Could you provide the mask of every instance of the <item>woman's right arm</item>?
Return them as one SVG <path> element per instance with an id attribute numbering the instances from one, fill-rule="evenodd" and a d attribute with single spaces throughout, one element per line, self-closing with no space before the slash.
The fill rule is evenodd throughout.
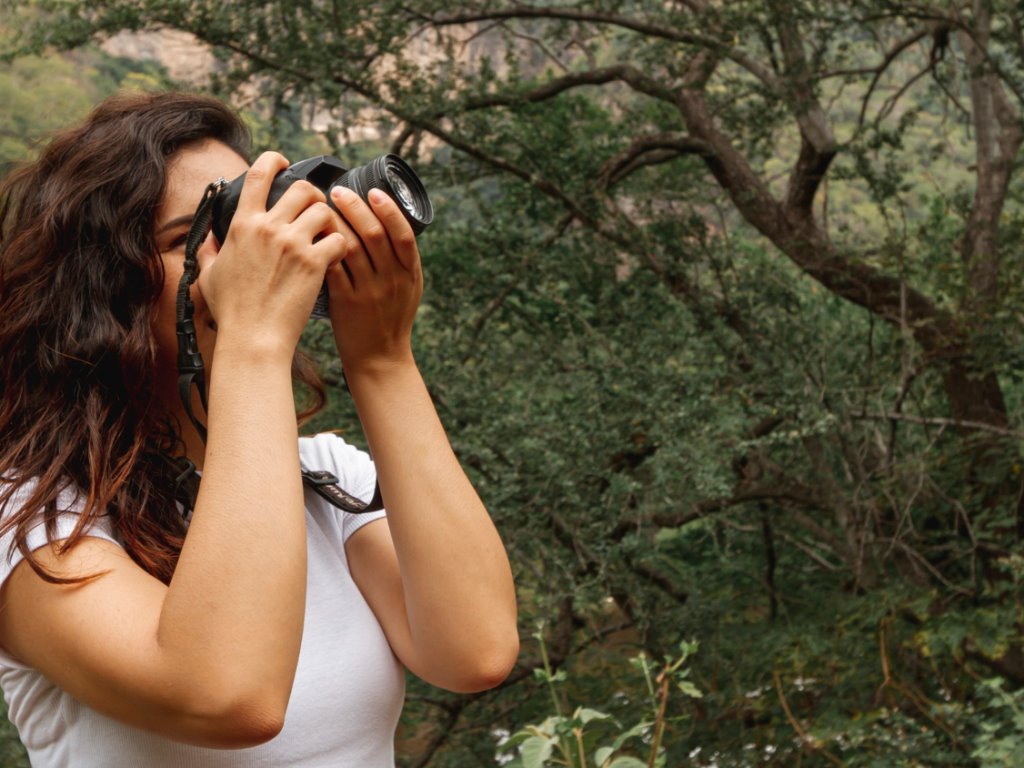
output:
<path id="1" fill-rule="evenodd" d="M 89 706 L 117 720 L 185 742 L 216 747 L 245 747 L 271 739 L 281 728 L 295 670 L 302 633 L 306 576 L 305 526 L 290 368 L 292 352 L 328 265 L 344 253 L 340 236 L 314 240 L 334 218 L 315 204 L 317 191 L 295 184 L 269 212 L 262 210 L 270 180 L 286 163 L 279 155 L 264 155 L 250 171 L 225 249 L 203 265 L 203 291 L 218 321 L 215 358 L 210 375 L 208 438 L 199 497 L 175 573 L 167 587 L 143 571 L 115 544 L 90 536 L 64 555 L 49 546 L 37 551 L 39 563 L 61 577 L 100 575 L 76 586 L 53 585 L 38 577 L 26 562 L 18 565 L 4 585 L 0 605 L 0 641 L 10 653 Z"/>
<path id="2" fill-rule="evenodd" d="M 169 586 L 148 575 L 114 543 L 90 537 L 61 557 L 48 547 L 36 551 L 39 562 L 58 575 L 72 577 L 103 574 L 81 585 L 63 586 L 45 582 L 23 561 L 5 582 L 0 620 L 0 637 L 10 653 L 89 706 L 114 719 L 182 741 L 216 747 L 245 747 L 271 738 L 280 730 L 298 655 L 305 595 L 305 531 L 298 463 L 296 431 L 288 367 L 248 363 L 223 376 L 214 371 L 211 379 L 209 445 L 200 494 L 176 571 Z M 232 423 L 222 417 L 233 411 L 238 418 Z M 245 407 L 244 397 L 262 408 Z"/>

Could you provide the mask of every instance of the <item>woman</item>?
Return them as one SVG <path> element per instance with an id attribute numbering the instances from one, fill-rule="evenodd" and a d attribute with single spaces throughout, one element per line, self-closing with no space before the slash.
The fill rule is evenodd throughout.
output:
<path id="1" fill-rule="evenodd" d="M 451 450 L 412 356 L 411 328 L 422 290 L 420 259 L 410 226 L 387 195 L 372 195 L 368 204 L 345 189 L 332 192 L 340 218 L 311 184 L 296 182 L 269 211 L 264 209 L 270 182 L 288 161 L 273 152 L 246 163 L 247 133 L 235 114 L 215 100 L 182 94 L 122 95 L 103 103 L 81 126 L 55 138 L 37 161 L 5 181 L 0 212 L 0 488 L 0 677 L 11 716 L 35 766 L 392 766 L 393 736 L 404 692 L 401 665 L 430 683 L 455 691 L 483 690 L 504 680 L 518 652 L 513 578 L 499 537 Z M 325 278 L 337 347 L 375 462 L 331 434 L 299 439 L 292 390 L 293 357 L 299 336 Z M 207 184 L 249 172 L 225 243 L 207 238 L 197 253 L 201 272 L 192 290 L 198 339 L 208 381 L 205 445 L 185 414 L 177 392 L 175 300 L 191 218 Z M 388 514 L 344 514 L 302 487 L 301 465 L 334 473 L 347 491 L 368 497 L 378 480 Z M 192 460 L 203 476 L 189 521 L 174 497 L 178 457 Z"/>

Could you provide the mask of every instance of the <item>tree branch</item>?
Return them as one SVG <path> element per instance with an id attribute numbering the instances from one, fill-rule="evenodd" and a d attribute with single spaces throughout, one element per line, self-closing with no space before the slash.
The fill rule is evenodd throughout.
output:
<path id="1" fill-rule="evenodd" d="M 826 116 L 815 94 L 809 65 L 805 54 L 803 40 L 794 16 L 775 2 L 773 12 L 786 69 L 785 83 L 801 136 L 800 154 L 789 179 L 786 207 L 792 212 L 810 218 L 814 199 L 818 188 L 838 149 Z"/>
<path id="2" fill-rule="evenodd" d="M 635 90 L 663 101 L 674 102 L 674 95 L 673 91 L 634 67 L 626 64 L 620 64 L 602 68 L 574 73 L 550 80 L 542 86 L 527 91 L 500 94 L 468 100 L 457 107 L 459 111 L 467 111 L 526 103 L 536 103 L 552 98 L 568 90 L 585 85 L 600 85 L 615 81 L 625 82 Z"/>
<path id="3" fill-rule="evenodd" d="M 483 11 L 460 12 L 436 16 L 415 15 L 435 26 L 456 26 L 497 19 L 546 19 L 574 21 L 620 27 L 647 36 L 700 47 L 714 51 L 718 54 L 735 62 L 773 90 L 778 88 L 778 81 L 772 71 L 750 56 L 715 38 L 683 31 L 674 27 L 667 27 L 619 14 L 594 12 L 566 7 L 522 7 L 517 6 Z"/>
<path id="4" fill-rule="evenodd" d="M 423 768 L 429 764 L 437 750 L 446 743 L 451 736 L 464 710 L 473 699 L 463 697 L 441 706 L 445 713 L 444 721 L 440 723 L 433 723 L 427 744 L 419 753 L 414 761 L 410 764 L 410 768 Z"/>
<path id="5" fill-rule="evenodd" d="M 855 420 L 864 420 L 902 422 L 946 428 L 951 427 L 962 430 L 981 431 L 1001 436 L 1016 438 L 1024 438 L 1024 431 L 1005 428 L 984 422 L 942 417 L 926 417 L 899 413 L 863 412 L 850 415 Z"/>
<path id="6" fill-rule="evenodd" d="M 905 322 L 919 343 L 932 355 L 945 356 L 956 355 L 961 337 L 953 316 L 936 306 L 929 297 L 906 285 L 904 281 L 885 275 L 866 263 L 849 260 L 838 253 L 808 215 L 791 216 L 791 211 L 776 200 L 743 156 L 717 126 L 710 112 L 702 86 L 712 65 L 698 56 L 692 63 L 687 85 L 677 93 L 677 102 L 690 136 L 709 145 L 712 151 L 703 156 L 708 168 L 744 218 L 789 257 L 800 269 L 837 295 L 865 308 L 901 328 Z"/>
<path id="7" fill-rule="evenodd" d="M 639 167 L 669 161 L 685 154 L 705 154 L 711 151 L 706 143 L 679 132 L 665 132 L 638 137 L 626 148 L 611 158 L 603 165 L 598 177 L 602 187 L 609 188 L 618 183 Z"/>
<path id="8" fill-rule="evenodd" d="M 999 273 L 1001 264 L 998 231 L 1000 218 L 1017 154 L 1022 142 L 1022 132 L 1018 115 L 1007 99 L 1000 79 L 993 70 L 987 50 L 992 19 L 985 3 L 980 3 L 976 9 L 975 20 L 976 27 L 970 35 L 962 30 L 960 37 L 970 73 L 970 90 L 976 141 L 977 184 L 967 227 L 961 242 L 961 256 L 967 271 L 965 307 L 976 320 L 981 320 L 994 309 L 998 300 Z"/>
<path id="9" fill-rule="evenodd" d="M 875 73 L 862 100 L 862 104 L 858 119 L 858 128 L 863 125 L 868 105 L 876 87 L 884 74 L 899 55 L 924 38 L 934 33 L 932 29 L 925 27 L 900 40 L 887 51 L 879 65 L 865 71 Z"/>
<path id="10" fill-rule="evenodd" d="M 768 501 L 785 502 L 813 509 L 821 508 L 819 501 L 808 493 L 806 489 L 791 485 L 765 485 L 742 490 L 729 497 L 705 500 L 692 504 L 688 508 L 668 513 L 660 513 L 620 521 L 607 537 L 612 541 L 620 541 L 628 534 L 647 527 L 662 528 L 678 528 L 713 514 L 726 511 L 735 507 L 754 502 Z"/>

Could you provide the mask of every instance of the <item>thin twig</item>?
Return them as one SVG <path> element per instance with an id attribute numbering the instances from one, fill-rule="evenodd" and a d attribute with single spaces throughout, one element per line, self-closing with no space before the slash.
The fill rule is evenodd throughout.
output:
<path id="1" fill-rule="evenodd" d="M 900 413 L 889 413 L 863 412 L 850 415 L 855 420 L 902 421 L 915 424 L 964 429 L 981 431 L 1008 437 L 1019 438 L 1024 438 L 1024 431 L 1004 428 L 978 421 L 946 418 L 942 417 L 923 417 Z"/>
<path id="2" fill-rule="evenodd" d="M 802 744 L 825 757 L 834 765 L 845 766 L 844 762 L 819 745 L 815 739 L 807 734 L 794 715 L 788 704 L 782 689 L 781 678 L 777 670 L 773 670 L 773 679 L 779 700 L 789 723 L 797 734 Z"/>

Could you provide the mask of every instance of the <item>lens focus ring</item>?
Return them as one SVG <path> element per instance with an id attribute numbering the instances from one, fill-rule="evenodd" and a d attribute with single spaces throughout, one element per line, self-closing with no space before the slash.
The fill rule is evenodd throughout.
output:
<path id="1" fill-rule="evenodd" d="M 343 175 L 335 184 L 354 190 L 365 202 L 370 189 L 380 189 L 390 196 L 396 202 L 411 225 L 414 234 L 418 235 L 431 223 L 433 216 L 432 206 L 423 184 L 415 173 L 401 158 L 393 154 L 386 154 L 378 157 L 366 165 L 352 169 Z"/>

